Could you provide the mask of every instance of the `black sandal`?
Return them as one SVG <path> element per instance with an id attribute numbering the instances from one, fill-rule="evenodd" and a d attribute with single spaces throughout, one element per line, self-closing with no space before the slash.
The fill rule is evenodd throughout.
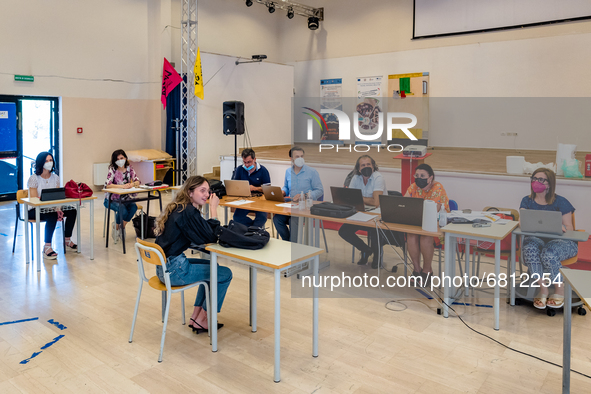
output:
<path id="1" fill-rule="evenodd" d="M 189 319 L 195 324 L 199 327 L 195 327 L 194 325 L 189 324 L 189 327 L 197 334 L 205 332 L 209 331 L 207 330 L 209 329 L 205 328 L 198 323 L 192 318 Z M 222 328 L 225 325 L 222 323 L 218 323 L 217 326 L 218 326 L 218 330 Z"/>
<path id="2" fill-rule="evenodd" d="M 44 258 L 51 260 L 57 259 L 57 254 L 50 246 L 48 247 L 44 247 L 43 254 L 44 254 Z M 48 251 L 52 251 L 50 252 L 48 254 Z"/>
<path id="3" fill-rule="evenodd" d="M 77 250 L 77 244 L 73 243 L 74 242 L 70 240 L 66 245 L 67 247 L 73 250 Z"/>

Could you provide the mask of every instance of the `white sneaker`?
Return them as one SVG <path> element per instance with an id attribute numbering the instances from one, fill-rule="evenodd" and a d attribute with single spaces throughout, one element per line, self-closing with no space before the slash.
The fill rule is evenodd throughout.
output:
<path id="1" fill-rule="evenodd" d="M 117 229 L 117 227 L 116 222 L 113 222 L 112 225 L 112 231 L 111 233 L 114 244 L 117 244 L 119 240 L 119 234 L 120 230 Z"/>

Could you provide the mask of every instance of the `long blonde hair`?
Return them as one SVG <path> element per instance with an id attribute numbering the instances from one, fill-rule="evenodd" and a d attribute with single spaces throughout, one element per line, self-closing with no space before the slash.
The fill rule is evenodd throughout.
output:
<path id="1" fill-rule="evenodd" d="M 164 232 L 165 224 L 170 214 L 180 207 L 180 211 L 184 210 L 186 206 L 192 204 L 190 194 L 196 188 L 200 186 L 204 183 L 209 183 L 203 176 L 191 176 L 186 181 L 182 187 L 178 192 L 174 200 L 168 204 L 156 221 L 156 225 L 154 231 L 157 236 L 162 234 Z"/>

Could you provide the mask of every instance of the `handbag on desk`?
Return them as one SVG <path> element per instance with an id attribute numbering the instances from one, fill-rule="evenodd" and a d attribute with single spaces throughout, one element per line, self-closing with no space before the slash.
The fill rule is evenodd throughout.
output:
<path id="1" fill-rule="evenodd" d="M 264 228 L 260 228 L 255 226 L 247 226 L 231 220 L 227 226 L 220 226 L 216 229 L 215 233 L 219 240 L 219 244 L 224 247 L 234 247 L 244 249 L 257 250 L 262 248 L 269 242 L 270 236 L 268 232 Z"/>
<path id="2" fill-rule="evenodd" d="M 65 194 L 66 198 L 77 198 L 79 199 L 93 196 L 93 191 L 87 184 L 83 183 L 77 183 L 71 179 L 70 181 L 66 183 L 65 188 Z"/>

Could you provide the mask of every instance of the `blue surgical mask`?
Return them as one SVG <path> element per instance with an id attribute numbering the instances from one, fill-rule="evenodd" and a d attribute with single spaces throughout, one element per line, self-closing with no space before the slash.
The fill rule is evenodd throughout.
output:
<path id="1" fill-rule="evenodd" d="M 243 167 L 246 171 L 250 171 L 256 166 L 252 165 L 250 167 L 246 167 L 244 164 Z"/>

